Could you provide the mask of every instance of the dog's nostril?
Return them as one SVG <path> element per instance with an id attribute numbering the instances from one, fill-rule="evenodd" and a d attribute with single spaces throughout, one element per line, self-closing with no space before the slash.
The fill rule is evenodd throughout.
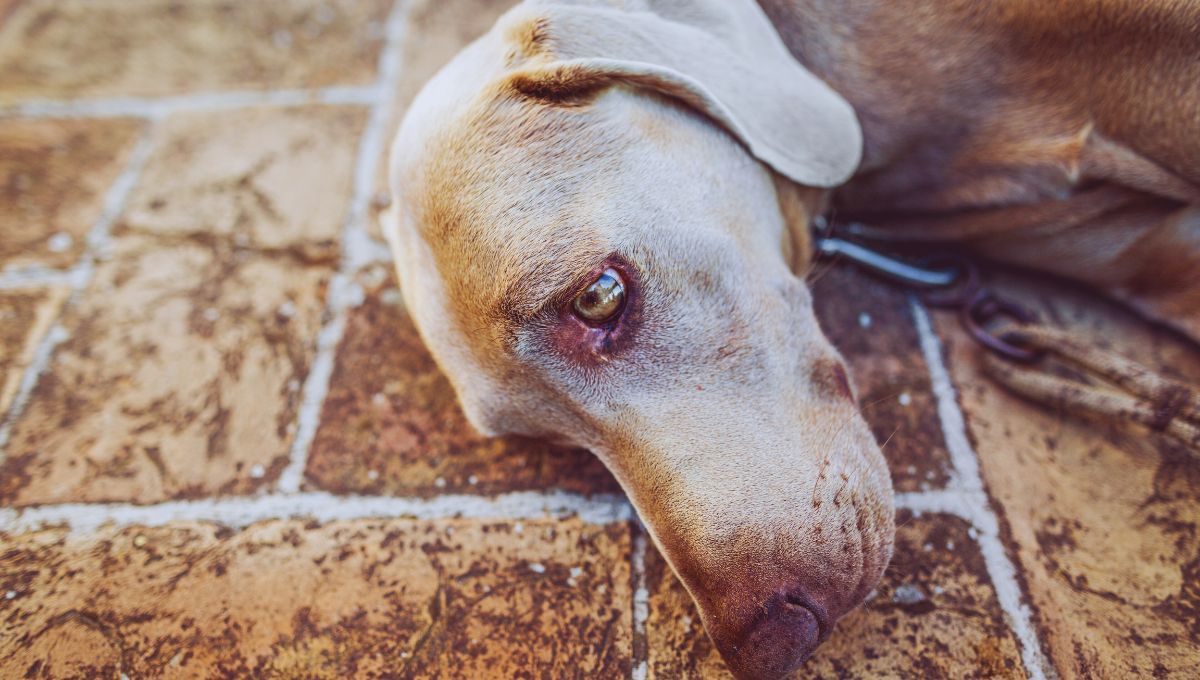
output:
<path id="1" fill-rule="evenodd" d="M 796 670 L 804 663 L 823 640 L 826 627 L 821 608 L 801 593 L 778 594 L 763 605 L 762 615 L 734 652 L 729 662 L 736 675 L 742 678 L 781 678 Z"/>
<path id="2" fill-rule="evenodd" d="M 829 624 L 828 617 L 823 608 L 816 603 L 802 591 L 797 590 L 789 593 L 784 597 L 784 601 L 788 606 L 801 608 L 807 611 L 816 619 L 818 627 L 819 639 L 821 642 L 825 639 L 829 631 Z"/>

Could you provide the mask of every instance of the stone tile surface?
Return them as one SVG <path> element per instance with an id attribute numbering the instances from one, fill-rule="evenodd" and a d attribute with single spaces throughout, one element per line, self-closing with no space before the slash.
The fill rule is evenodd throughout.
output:
<path id="1" fill-rule="evenodd" d="M 0 27 L 5 22 L 10 14 L 22 0 L 0 0 Z"/>
<path id="2" fill-rule="evenodd" d="M 300 388 L 311 362 L 329 271 L 285 254 L 262 255 L 221 244 L 185 240 L 169 243 L 130 235 L 117 241 L 112 259 L 101 264 L 94 281 L 63 323 L 71 335 L 59 350 L 14 429 L 0 477 L 0 500 L 13 505 L 75 501 L 156 501 L 173 497 L 253 491 L 273 479 L 286 463 Z"/>
<path id="3" fill-rule="evenodd" d="M 938 318 L 950 364 L 988 487 L 1006 522 L 1008 545 L 1022 574 L 1049 655 L 1062 677 L 1190 677 L 1200 664 L 1200 465 L 1167 440 L 1111 422 L 1071 417 L 1012 396 L 979 372 L 977 351 L 950 318 Z M 1009 278 L 1001 286 L 1009 295 L 1036 307 L 1044 320 L 1076 331 L 1082 337 L 1163 371 L 1200 385 L 1200 352 L 1104 300 L 1047 281 Z"/>
<path id="4" fill-rule="evenodd" d="M 0 119 L 0 243 L 0 269 L 28 266 L 63 268 L 75 263 L 86 246 L 86 235 L 101 214 L 105 192 L 124 167 L 142 124 L 131 120 L 38 120 Z"/>
<path id="5" fill-rule="evenodd" d="M 379 265 L 361 277 L 368 291 L 363 303 L 350 313 L 306 473 L 309 485 L 330 491 L 426 496 L 442 493 L 492 494 L 520 490 L 561 489 L 583 493 L 619 492 L 619 486 L 598 459 L 587 451 L 558 448 L 524 438 L 485 438 L 475 433 L 462 414 L 450 385 L 429 355 L 406 312 L 390 269 Z"/>
<path id="6" fill-rule="evenodd" d="M 294 88 L 368 84 L 373 80 L 391 0 L 262 0 L 250 3 L 203 0 L 176 2 L 172 0 L 28 0 L 14 9 L 0 30 L 0 104 L 29 99 L 71 99 L 83 97 L 154 96 L 221 90 Z"/>
<path id="7" fill-rule="evenodd" d="M 25 371 L 32 360 L 37 346 L 42 340 L 57 317 L 68 292 L 62 288 L 0 291 L 0 421 L 6 416 L 19 387 Z"/>
<path id="8" fill-rule="evenodd" d="M 14 426 L 0 466 L 0 519 L 13 516 L 11 506 L 100 501 L 143 503 L 231 495 L 228 507 L 286 502 L 264 494 L 288 461 L 302 385 L 311 369 L 367 109 L 317 105 L 193 112 L 148 122 L 115 119 L 0 119 L 0 268 L 66 268 L 79 261 L 106 194 L 141 134 L 150 134 L 151 155 L 88 285 L 64 311 L 67 290 L 40 285 L 0 291 L 0 413 L 7 412 L 33 349 L 59 314 L 70 335 L 58 349 Z M 631 525 L 591 526 L 576 520 L 397 519 L 330 523 L 276 520 L 237 530 L 181 521 L 159 528 L 54 529 L 0 538 L 0 677 L 638 677 L 636 663 L 652 678 L 728 677 L 684 591 L 652 548 L 648 557 L 649 618 L 644 635 L 633 633 Z M 1018 582 L 992 585 L 970 526 L 955 516 L 900 514 L 896 558 L 874 598 L 844 621 L 800 677 L 1022 677 L 1018 646 L 997 601 L 996 587 L 1021 589 L 1055 675 L 1074 677 L 1192 677 L 1200 662 L 1200 467 L 1167 441 L 1114 423 L 1075 419 L 1010 396 L 979 373 L 974 351 L 951 318 L 934 317 Z M 0 106 L 37 99 L 156 97 L 225 91 L 364 85 L 374 81 L 390 0 L 196 0 L 0 0 Z M 584 494 L 620 491 L 594 456 L 517 439 L 488 440 L 473 434 L 403 308 L 390 271 L 379 265 L 357 273 L 364 300 L 350 309 L 304 476 L 308 490 L 415 497 L 558 489 Z M 811 276 L 821 325 L 848 360 L 864 412 L 884 450 L 898 491 L 953 490 L 949 461 L 905 293 L 847 267 L 821 264 Z M 1006 279 L 1001 284 L 1036 302 L 1046 318 L 1199 384 L 1200 352 L 1110 305 L 1066 289 Z M 388 135 L 426 79 L 516 0 L 403 0 L 407 19 Z M 385 163 L 378 159 L 374 213 L 386 203 Z"/>
<path id="9" fill-rule="evenodd" d="M 353 166 L 367 112 L 359 107 L 316 106 L 290 109 L 252 109 L 174 116 L 154 132 L 152 152 L 138 186 L 129 200 L 124 219 L 125 229 L 163 235 L 231 236 L 237 245 L 268 249 L 294 249 L 298 256 L 311 260 L 333 260 L 352 192 Z"/>
<path id="10" fill-rule="evenodd" d="M 967 523 L 945 514 L 915 517 L 903 511 L 899 516 L 895 557 L 880 586 L 866 604 L 840 621 L 831 637 L 794 677 L 912 678 L 1023 677 L 1018 645 L 1008 628 Z M 690 597 L 655 551 L 650 549 L 646 580 L 650 595 L 646 633 L 649 652 L 649 677 L 663 680 L 689 678 L 732 678 L 705 633 Z"/>
<path id="11" fill-rule="evenodd" d="M 449 520 L 425 522 L 398 519 L 317 525 L 298 521 L 270 521 L 236 532 L 211 525 L 182 523 L 160 528 L 134 527 L 79 537 L 55 530 L 0 539 L 0 592 L 14 594 L 0 600 L 0 653 L 7 677 L 286 677 L 305 678 L 572 677 L 605 678 L 629 677 L 631 622 L 628 525 L 588 526 L 574 520 L 513 523 Z"/>
<path id="12" fill-rule="evenodd" d="M 898 491 L 915 491 L 945 487 L 951 469 L 930 387 L 928 369 L 923 359 L 906 295 L 900 288 L 876 279 L 849 265 L 818 262 L 810 278 L 817 315 L 824 331 L 847 361 L 863 412 L 887 458 L 895 487 Z"/>

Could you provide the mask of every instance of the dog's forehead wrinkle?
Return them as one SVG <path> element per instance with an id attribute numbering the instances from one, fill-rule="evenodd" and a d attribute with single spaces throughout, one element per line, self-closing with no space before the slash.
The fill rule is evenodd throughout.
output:
<path id="1" fill-rule="evenodd" d="M 596 230 L 582 227 L 587 213 L 579 205 L 599 199 L 585 194 L 595 186 L 596 167 L 603 168 L 614 144 L 602 125 L 583 125 L 579 119 L 529 112 L 529 105 L 511 101 L 494 107 L 483 106 L 442 129 L 428 145 L 419 162 L 426 167 L 413 175 L 421 185 L 409 187 L 416 204 L 415 226 L 429 244 L 452 297 L 460 298 L 450 305 L 451 310 L 500 308 L 512 302 L 537 304 L 608 248 Z M 567 151 L 557 136 L 574 131 L 584 135 L 588 151 Z M 521 293 L 505 301 L 500 298 L 509 290 Z"/>
<path id="2" fill-rule="evenodd" d="M 467 196 L 435 185 L 420 194 L 425 199 L 419 220 L 438 254 L 448 254 L 452 261 L 461 253 L 469 253 L 476 267 L 492 273 L 483 290 L 473 293 L 475 304 L 484 296 L 493 296 L 488 306 L 528 315 L 564 286 L 572 285 L 580 271 L 586 271 L 600 258 L 623 245 L 668 258 L 673 250 L 684 256 L 682 267 L 697 279 L 679 289 L 688 295 L 712 295 L 714 281 L 707 271 L 731 272 L 744 246 L 735 236 L 713 224 L 708 211 L 696 215 L 680 214 L 661 204 L 661 197 L 639 195 L 627 180 L 608 182 L 622 170 L 615 153 L 582 157 L 577 153 L 561 155 L 572 158 L 563 172 L 553 171 L 561 164 L 549 163 L 534 150 L 507 151 L 482 154 L 482 160 L 470 161 L 470 150 L 459 151 L 463 145 L 453 137 L 445 142 L 454 148 L 456 154 L 437 154 L 437 163 L 464 166 L 457 174 L 440 167 L 424 174 L 431 178 L 440 178 L 443 186 L 449 176 L 470 189 Z M 478 285 L 462 267 L 446 272 L 447 279 L 459 279 L 457 289 L 469 296 Z M 505 172 L 503 168 L 509 161 L 529 171 Z M 708 253 L 699 262 L 694 259 L 700 252 Z M 666 268 L 680 268 L 678 260 Z"/>

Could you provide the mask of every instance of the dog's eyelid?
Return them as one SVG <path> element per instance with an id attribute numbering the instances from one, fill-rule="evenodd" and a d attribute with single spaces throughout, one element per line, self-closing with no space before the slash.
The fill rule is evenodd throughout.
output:
<path id="1" fill-rule="evenodd" d="M 558 310 L 570 303 L 608 269 L 615 269 L 624 275 L 625 285 L 629 285 L 631 266 L 622 254 L 614 252 L 606 255 L 590 267 L 580 268 L 561 285 L 541 286 L 536 284 L 538 274 L 531 274 L 517 280 L 504 292 L 497 307 L 498 316 L 516 327 L 526 326 L 543 317 L 557 314 Z"/>

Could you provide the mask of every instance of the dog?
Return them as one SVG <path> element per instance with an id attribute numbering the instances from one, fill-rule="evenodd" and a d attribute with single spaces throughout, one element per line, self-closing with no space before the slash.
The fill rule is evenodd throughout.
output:
<path id="1" fill-rule="evenodd" d="M 390 151 L 391 206 L 382 218 L 408 309 L 474 427 L 487 434 L 519 434 L 590 449 L 604 461 L 626 491 L 654 542 L 697 604 L 704 626 L 733 673 L 740 678 L 778 678 L 796 669 L 876 585 L 891 557 L 894 507 L 888 468 L 857 407 L 845 364 L 818 326 L 804 279 L 811 260 L 810 223 L 831 209 L 895 238 L 957 241 L 993 258 L 1084 280 L 1196 338 L 1200 326 L 1200 3 L 1177 0 L 978 1 L 968 0 L 528 0 L 509 12 L 427 83 L 405 116 Z"/>

